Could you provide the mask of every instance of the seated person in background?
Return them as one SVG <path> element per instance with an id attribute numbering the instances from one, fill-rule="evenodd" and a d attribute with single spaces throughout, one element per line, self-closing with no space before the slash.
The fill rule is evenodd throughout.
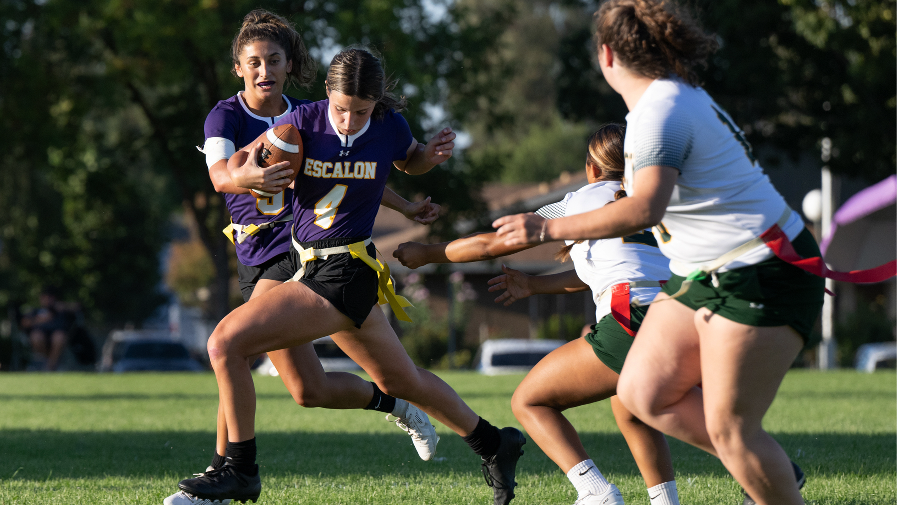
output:
<path id="1" fill-rule="evenodd" d="M 60 357 L 68 341 L 70 329 L 74 320 L 74 313 L 79 310 L 78 304 L 59 301 L 58 292 L 51 288 L 44 288 L 40 295 L 40 306 L 30 312 L 22 318 L 21 327 L 28 334 L 33 353 L 44 360 L 44 370 L 56 370 Z"/>

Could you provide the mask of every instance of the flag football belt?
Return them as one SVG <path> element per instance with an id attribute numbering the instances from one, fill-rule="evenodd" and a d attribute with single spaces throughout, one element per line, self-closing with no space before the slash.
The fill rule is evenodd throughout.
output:
<path id="1" fill-rule="evenodd" d="M 636 333 L 631 329 L 630 296 L 630 288 L 653 287 L 660 287 L 668 281 L 635 281 L 619 283 L 611 286 L 601 292 L 596 301 L 596 305 L 610 297 L 610 303 L 611 313 L 613 317 L 623 328 L 630 336 L 634 337 Z"/>
<path id="2" fill-rule="evenodd" d="M 306 263 L 319 258 L 324 259 L 334 254 L 349 254 L 353 257 L 361 260 L 378 274 L 378 303 L 382 305 L 388 303 L 393 312 L 399 320 L 412 323 L 412 320 L 403 309 L 412 305 L 407 299 L 395 293 L 395 288 L 388 265 L 369 255 L 366 248 L 372 242 L 371 238 L 348 245 L 318 249 L 312 248 L 303 248 L 296 239 L 292 237 L 292 245 L 299 253 L 300 269 L 289 281 L 297 281 L 304 276 Z"/>
<path id="3" fill-rule="evenodd" d="M 236 232 L 236 243 L 243 243 L 247 237 L 256 235 L 259 231 L 273 227 L 277 223 L 292 221 L 294 215 L 290 214 L 275 220 L 264 223 L 256 224 L 242 225 L 231 222 L 226 228 L 221 231 L 228 237 L 231 243 L 235 243 L 234 232 Z"/>
<path id="4" fill-rule="evenodd" d="M 897 259 L 872 269 L 843 272 L 830 270 L 821 257 L 802 258 L 796 251 L 782 228 L 789 220 L 792 210 L 787 206 L 778 222 L 756 238 L 747 242 L 689 274 L 682 283 L 680 289 L 667 299 L 675 299 L 685 294 L 693 282 L 703 280 L 710 274 L 714 287 L 720 287 L 716 272 L 726 264 L 761 245 L 765 245 L 781 260 L 819 277 L 828 278 L 839 281 L 855 283 L 868 283 L 881 282 L 897 275 Z"/>

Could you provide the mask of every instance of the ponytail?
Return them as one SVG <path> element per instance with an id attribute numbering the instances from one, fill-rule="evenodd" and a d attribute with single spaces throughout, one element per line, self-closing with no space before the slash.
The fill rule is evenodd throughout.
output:
<path id="1" fill-rule="evenodd" d="M 700 86 L 700 79 L 694 67 L 700 65 L 706 68 L 706 59 L 720 47 L 714 36 L 706 34 L 686 10 L 677 6 L 669 0 L 607 0 L 595 14 L 595 41 L 598 47 L 604 44 L 609 46 L 623 65 L 640 75 L 654 79 L 677 76 L 693 87 Z"/>

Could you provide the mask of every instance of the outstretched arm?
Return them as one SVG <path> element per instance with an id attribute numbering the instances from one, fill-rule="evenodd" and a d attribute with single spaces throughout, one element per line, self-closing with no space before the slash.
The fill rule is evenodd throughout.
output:
<path id="1" fill-rule="evenodd" d="M 503 274 L 488 281 L 490 292 L 506 290 L 495 299 L 495 303 L 503 303 L 506 307 L 518 300 L 537 294 L 564 294 L 583 291 L 589 289 L 588 285 L 579 278 L 574 270 L 550 275 L 531 276 L 517 270 L 502 265 Z"/>
<path id="2" fill-rule="evenodd" d="M 450 127 L 446 127 L 434 136 L 425 146 L 420 144 L 414 139 L 408 149 L 406 159 L 394 162 L 396 168 L 409 174 L 414 175 L 424 174 L 436 165 L 445 161 L 451 157 L 456 135 Z"/>
<path id="3" fill-rule="evenodd" d="M 414 269 L 432 263 L 461 263 L 488 260 L 504 256 L 533 247 L 539 244 L 507 246 L 503 240 L 498 238 L 496 233 L 480 233 L 448 242 L 436 244 L 424 244 L 413 242 L 400 244 L 398 248 L 393 254 L 404 266 Z"/>
<path id="4" fill-rule="evenodd" d="M 520 244 L 536 244 L 541 241 L 595 239 L 618 237 L 634 233 L 658 224 L 665 213 L 678 177 L 678 169 L 664 166 L 649 166 L 636 172 L 634 195 L 592 211 L 572 216 L 549 220 L 533 214 L 521 214 L 499 218 L 493 224 L 499 237 L 509 245 Z"/>
<path id="5" fill-rule="evenodd" d="M 381 201 L 381 205 L 399 212 L 403 214 L 407 218 L 421 224 L 428 225 L 434 222 L 439 216 L 441 206 L 431 202 L 431 198 L 429 197 L 422 201 L 413 203 L 409 202 L 388 187 L 386 187 Z"/>

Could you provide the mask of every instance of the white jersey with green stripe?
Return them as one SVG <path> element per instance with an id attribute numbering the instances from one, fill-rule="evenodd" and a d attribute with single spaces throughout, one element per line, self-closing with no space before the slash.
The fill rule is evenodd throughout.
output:
<path id="1" fill-rule="evenodd" d="M 570 255 L 578 277 L 590 287 L 596 300 L 596 321 L 610 313 L 610 296 L 598 302 L 598 296 L 609 287 L 622 282 L 641 281 L 661 281 L 669 278 L 669 260 L 661 254 L 649 229 L 626 237 L 586 241 L 573 246 Z M 603 181 L 586 185 L 575 192 L 567 194 L 562 201 L 542 207 L 535 212 L 548 219 L 580 214 L 594 210 L 614 201 L 614 194 L 622 187 L 618 181 Z M 645 304 L 651 302 L 659 291 L 660 287 L 631 287 L 631 298 Z M 568 246 L 574 242 L 567 241 Z"/>
<path id="2" fill-rule="evenodd" d="M 664 166 L 675 168 L 680 173 L 662 222 L 653 228 L 661 252 L 671 260 L 670 268 L 676 275 L 685 276 L 706 263 L 757 237 L 777 222 L 788 207 L 785 200 L 776 190 L 757 162 L 744 134 L 703 89 L 691 86 L 677 79 L 657 79 L 650 85 L 626 118 L 627 126 L 624 143 L 626 191 L 632 195 L 637 183 L 636 173 L 645 167 Z M 773 252 L 762 245 L 737 258 L 719 271 L 758 263 L 771 257 Z M 796 237 L 804 226 L 799 214 L 793 213 L 783 229 L 790 240 Z"/>

